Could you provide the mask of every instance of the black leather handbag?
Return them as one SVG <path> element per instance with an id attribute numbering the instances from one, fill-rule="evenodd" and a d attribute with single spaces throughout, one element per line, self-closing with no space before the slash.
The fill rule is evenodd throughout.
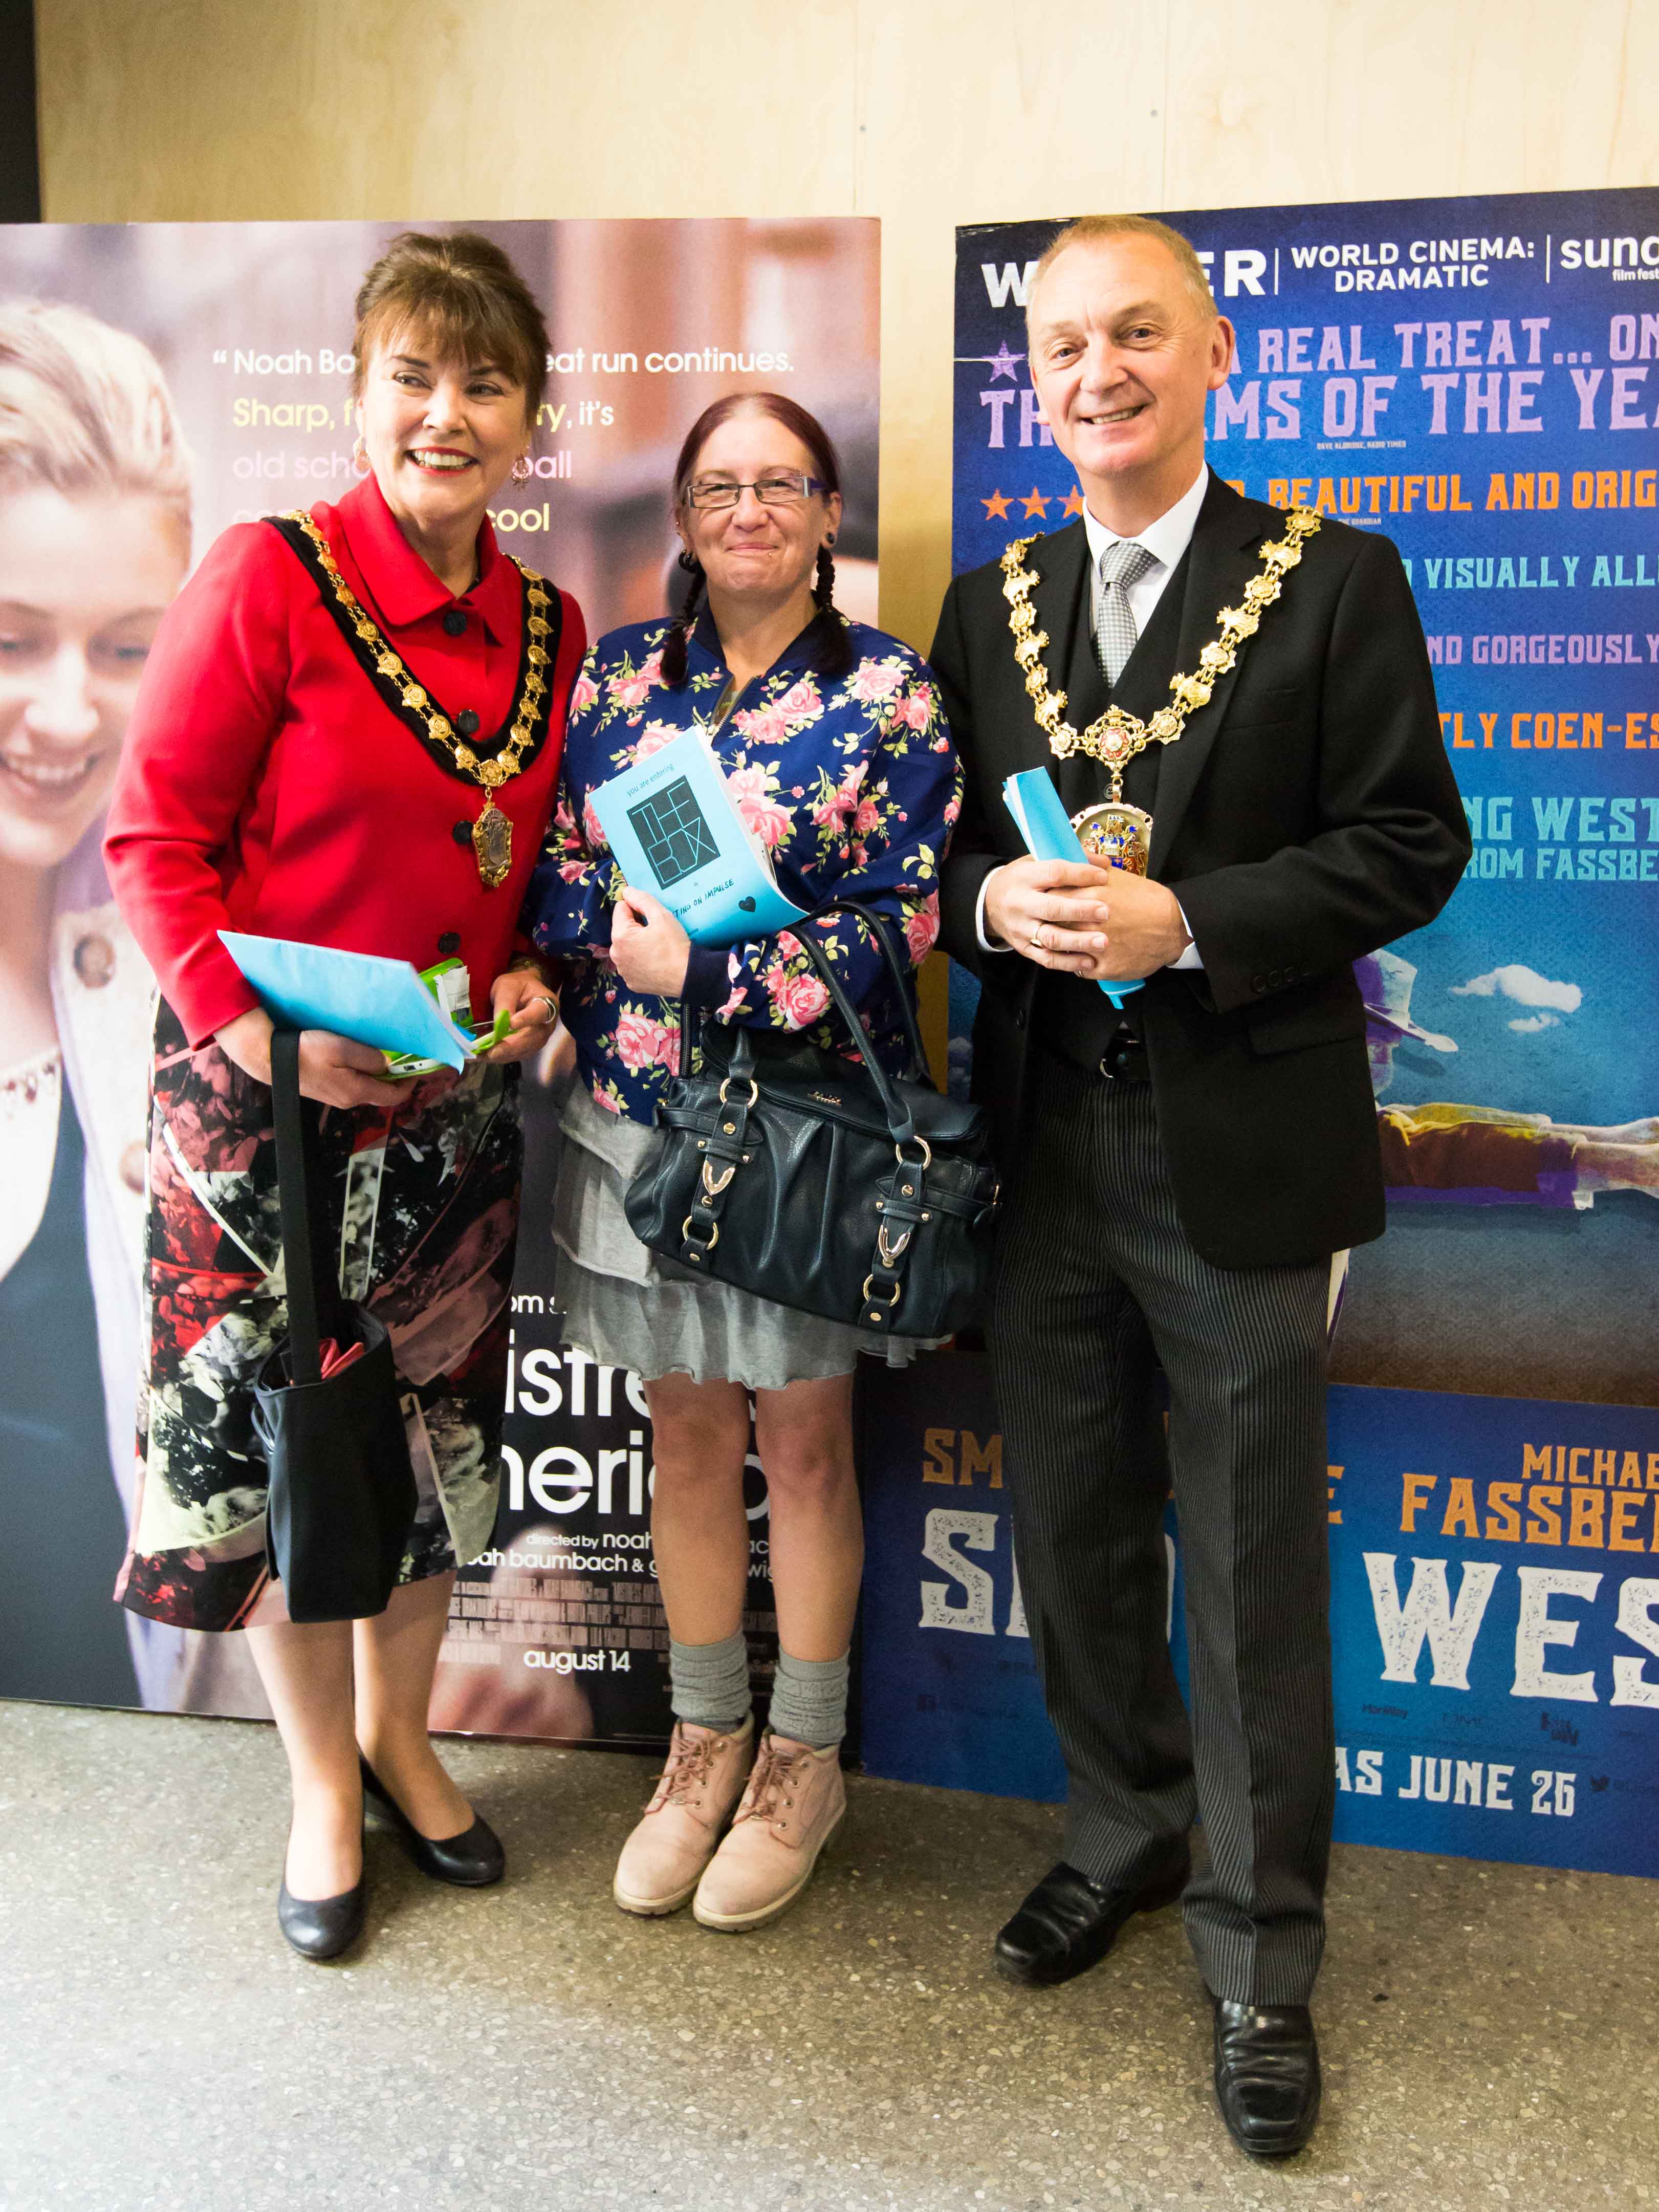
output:
<path id="1" fill-rule="evenodd" d="M 911 1055 L 908 1075 L 891 1079 L 869 1049 L 854 1005 L 815 938 L 802 931 L 798 937 L 860 1054 L 861 1065 L 789 1036 L 708 1020 L 702 1028 L 701 1073 L 691 1073 L 692 1010 L 683 1005 L 680 1064 L 655 1109 L 662 1139 L 629 1188 L 624 1207 L 634 1231 L 651 1250 L 701 1275 L 731 1283 L 764 1298 L 884 1335 L 945 1337 L 981 1320 L 998 1194 L 981 1110 L 939 1095 L 930 1081 L 906 975 L 884 915 L 861 902 L 844 899 L 816 909 L 855 915 L 873 932 L 903 1009 Z"/>
<path id="2" fill-rule="evenodd" d="M 389 1336 L 380 1321 L 340 1295 L 336 1271 L 315 1263 L 337 1247 L 337 1232 L 330 1234 L 315 1150 L 314 1113 L 303 1104 L 299 1090 L 298 1032 L 277 1029 L 271 1040 L 273 1107 L 289 1331 L 263 1362 L 255 1382 L 253 1425 L 268 1463 L 267 1557 L 270 1572 L 283 1583 L 289 1618 L 299 1624 L 358 1619 L 383 1613 L 396 1583 L 417 1500 Z M 361 1343 L 363 1352 L 326 1377 L 321 1373 L 321 1340 L 331 1336 L 342 1352 Z"/>

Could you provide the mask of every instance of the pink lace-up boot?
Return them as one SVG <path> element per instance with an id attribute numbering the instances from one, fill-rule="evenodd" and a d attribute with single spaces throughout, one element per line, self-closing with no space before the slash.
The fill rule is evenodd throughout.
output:
<path id="1" fill-rule="evenodd" d="M 751 1716 L 735 1732 L 726 1734 L 685 1722 L 676 1723 L 665 1768 L 642 1818 L 623 1846 L 613 1884 L 613 1900 L 624 1911 L 647 1917 L 671 1914 L 689 1901 L 714 1851 L 721 1832 L 742 1793 L 753 1748 L 754 1726 Z"/>
<path id="2" fill-rule="evenodd" d="M 817 1750 L 768 1732 L 764 1735 L 732 1826 L 697 1884 L 693 1912 L 700 1924 L 733 1933 L 760 1926 L 784 1911 L 805 1887 L 821 1852 L 845 1815 L 846 1797 L 837 1747 Z"/>

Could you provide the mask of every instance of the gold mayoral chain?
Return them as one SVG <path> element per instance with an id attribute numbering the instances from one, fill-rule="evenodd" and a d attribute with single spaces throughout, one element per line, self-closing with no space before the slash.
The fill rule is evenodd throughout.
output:
<path id="1" fill-rule="evenodd" d="M 428 694 L 355 595 L 309 511 L 297 510 L 270 519 L 313 573 L 333 598 L 330 611 L 386 702 L 436 757 L 483 787 L 483 802 L 470 833 L 480 878 L 488 890 L 505 883 L 512 865 L 512 823 L 495 802 L 495 792 L 524 769 L 546 736 L 550 697 L 548 683 L 550 596 L 543 579 L 517 562 L 526 592 L 526 640 L 507 742 L 489 757 L 479 757 L 436 701 Z"/>
<path id="2" fill-rule="evenodd" d="M 1188 715 L 1207 703 L 1218 682 L 1235 666 L 1241 648 L 1259 628 L 1263 611 L 1280 597 L 1284 576 L 1302 561 L 1302 541 L 1321 528 L 1321 518 L 1311 510 L 1297 507 L 1286 515 L 1285 537 L 1262 548 L 1261 571 L 1244 586 L 1243 607 L 1221 610 L 1218 637 L 1202 648 L 1198 672 L 1171 677 L 1172 701 L 1145 721 L 1115 704 L 1080 733 L 1064 717 L 1067 694 L 1052 690 L 1040 655 L 1049 638 L 1037 629 L 1029 594 L 1039 576 L 1022 565 L 1036 534 L 1011 543 L 1000 560 L 1016 658 L 1024 670 L 1025 687 L 1054 758 L 1064 759 L 1080 750 L 1104 764 L 1111 777 L 1111 801 L 1081 810 L 1072 821 L 1090 860 L 1144 877 L 1148 865 L 1152 817 L 1122 799 L 1122 771 L 1150 743 L 1171 744 L 1182 736 Z"/>

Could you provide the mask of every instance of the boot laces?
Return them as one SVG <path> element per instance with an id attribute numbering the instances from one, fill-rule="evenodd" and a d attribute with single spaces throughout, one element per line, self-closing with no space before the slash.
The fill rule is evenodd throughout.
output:
<path id="1" fill-rule="evenodd" d="M 647 1808 L 659 1809 L 672 1803 L 689 1800 L 704 1786 L 720 1739 L 714 1735 L 693 1739 L 677 1734 L 667 1765 Z"/>
<path id="2" fill-rule="evenodd" d="M 779 1818 L 782 1811 L 793 1808 L 793 1786 L 797 1778 L 795 1770 L 801 1753 L 779 1750 L 770 1735 L 764 1738 L 758 1752 L 750 1785 L 750 1802 L 738 1815 L 738 1819 L 755 1819 L 769 1823 Z"/>

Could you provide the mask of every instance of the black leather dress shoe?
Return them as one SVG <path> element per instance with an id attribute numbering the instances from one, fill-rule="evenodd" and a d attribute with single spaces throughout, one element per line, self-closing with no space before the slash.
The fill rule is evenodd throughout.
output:
<path id="1" fill-rule="evenodd" d="M 323 1899 L 295 1899 L 288 1890 L 284 1878 L 278 1887 L 277 1917 L 282 1932 L 291 1947 L 302 1956 L 313 1960 L 325 1960 L 340 1954 L 354 1942 L 364 1926 L 367 1893 L 366 1877 L 360 1877 L 359 1882 L 349 1892 Z"/>
<path id="2" fill-rule="evenodd" d="M 1261 2159 L 1285 2158 L 1302 2149 L 1311 2136 L 1320 2108 L 1322 2082 L 1316 2039 L 1307 2007 L 1259 2007 L 1215 2001 L 1214 2081 L 1222 2115 L 1235 2142 L 1249 2155 Z"/>
<path id="3" fill-rule="evenodd" d="M 996 1937 L 994 1966 L 1001 1977 L 1025 1986 L 1056 1986 L 1092 1966 L 1107 1954 L 1126 1922 L 1136 1913 L 1154 1911 L 1176 1900 L 1185 1887 L 1190 1872 L 1190 1854 L 1184 1844 L 1163 1869 L 1139 1887 L 1103 1888 L 1063 1862 L 1053 1869 L 1035 1888 Z"/>
<path id="4" fill-rule="evenodd" d="M 365 1759 L 359 1758 L 366 1800 L 398 1834 L 417 1868 L 430 1877 L 457 1886 L 485 1887 L 501 1880 L 505 1871 L 505 1853 L 500 1840 L 482 1816 L 476 1816 L 470 1828 L 452 1838 L 434 1840 L 425 1837 L 407 1817 Z"/>

